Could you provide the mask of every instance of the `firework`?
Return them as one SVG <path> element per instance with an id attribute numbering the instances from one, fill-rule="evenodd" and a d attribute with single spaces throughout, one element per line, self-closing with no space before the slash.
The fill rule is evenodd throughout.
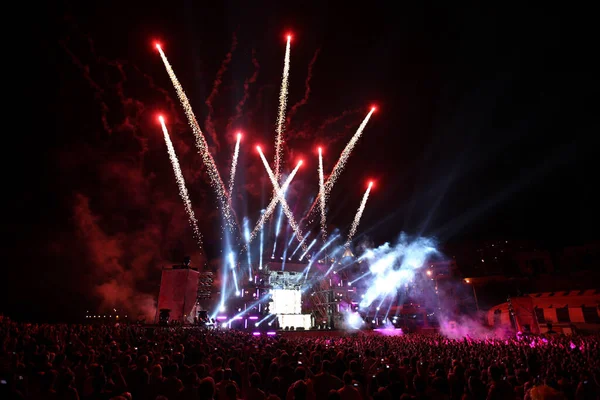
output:
<path id="1" fill-rule="evenodd" d="M 328 196 L 332 189 L 336 181 L 343 170 L 348 159 L 351 153 L 363 132 L 371 116 L 375 111 L 375 107 L 373 107 L 362 122 L 357 130 L 353 136 L 344 149 L 326 182 L 325 187 L 325 196 Z"/>
<path id="2" fill-rule="evenodd" d="M 210 178 L 211 184 L 217 195 L 218 201 L 223 213 L 227 225 L 232 229 L 235 225 L 234 219 L 228 201 L 228 195 L 220 175 L 213 159 L 209 152 L 207 143 L 204 135 L 197 121 L 187 97 L 160 45 L 156 43 L 156 47 L 159 52 L 168 74 L 176 91 L 183 108 L 189 124 L 195 137 L 195 143 L 206 167 Z"/>
<path id="3" fill-rule="evenodd" d="M 185 183 L 184 179 L 174 147 L 172 143 L 163 117 L 159 115 L 159 121 L 161 125 L 167 147 L 170 160 L 172 164 L 179 190 L 180 196 L 184 203 L 185 209 L 189 219 L 190 224 L 193 230 L 194 236 L 200 248 L 202 249 L 202 236 L 198 227 L 198 222 L 195 216 Z"/>
<path id="4" fill-rule="evenodd" d="M 298 240 L 302 241 L 303 236 L 287 203 L 284 196 L 284 191 L 280 188 L 278 183 L 265 157 L 264 156 L 260 147 L 257 147 L 261 158 L 271 181 L 274 189 L 276 193 L 282 208 L 287 218 L 290 225 L 295 233 Z M 303 161 L 299 160 L 298 164 L 301 165 Z"/>
<path id="5" fill-rule="evenodd" d="M 269 204 L 265 210 L 262 214 L 254 229 L 251 233 L 246 247 L 248 247 L 259 231 L 261 232 L 261 239 L 263 234 L 262 228 L 264 224 L 269 218 L 275 209 L 279 201 L 279 197 L 276 195 L 274 195 Z M 281 188 L 282 193 L 284 193 L 294 177 L 303 162 L 299 161 L 296 167 L 290 174 L 286 180 Z M 262 250 L 262 241 L 261 243 L 261 252 Z"/>
<path id="6" fill-rule="evenodd" d="M 279 183 L 281 167 L 281 163 L 283 148 L 283 133 L 285 121 L 285 115 L 287 103 L 290 62 L 290 51 L 291 35 L 288 35 L 284 62 L 284 66 L 281 86 L 279 98 L 279 103 L 278 116 L 276 128 L 276 132 L 275 155 L 274 164 L 275 172 L 274 170 L 275 181 Z"/>
<path id="7" fill-rule="evenodd" d="M 343 170 L 348 159 L 351 153 L 362 134 L 372 114 L 377 110 L 373 106 L 370 111 L 364 119 L 342 152 L 332 171 L 324 185 L 324 191 L 325 203 L 327 202 L 327 198 L 339 176 Z M 320 201 L 321 195 L 319 194 L 312 204 L 308 212 L 303 219 L 310 217 L 318 201 Z"/>
<path id="8" fill-rule="evenodd" d="M 323 167 L 322 148 L 320 147 L 318 148 L 319 158 L 319 194 L 320 200 L 321 222 L 320 220 L 321 226 L 321 230 L 323 242 L 325 242 L 327 237 L 326 228 L 326 208 L 325 210 L 326 203 L 324 179 Z"/>
<path id="9" fill-rule="evenodd" d="M 352 239 L 355 234 L 359 224 L 361 218 L 364 211 L 365 206 L 369 196 L 370 191 L 373 185 L 373 182 L 370 182 L 367 189 L 364 194 L 360 205 L 357 211 L 355 216 L 346 242 L 345 247 L 349 247 Z"/>
<path id="10" fill-rule="evenodd" d="M 242 136 L 241 132 L 237 134 L 237 139 L 235 147 L 233 156 L 231 169 L 230 173 L 229 190 L 228 190 L 230 198 L 229 201 L 231 204 L 231 198 L 233 195 L 233 190 L 236 170 L 238 161 L 240 143 Z"/>

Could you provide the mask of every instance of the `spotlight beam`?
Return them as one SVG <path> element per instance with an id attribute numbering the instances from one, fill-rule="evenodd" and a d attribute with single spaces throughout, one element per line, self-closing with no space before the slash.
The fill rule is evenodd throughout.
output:
<path id="1" fill-rule="evenodd" d="M 291 259 L 295 255 L 302 245 L 306 239 L 310 236 L 311 232 L 308 232 L 307 234 L 301 242 L 299 242 L 298 246 L 296 248 L 293 252 L 291 256 L 290 257 Z"/>

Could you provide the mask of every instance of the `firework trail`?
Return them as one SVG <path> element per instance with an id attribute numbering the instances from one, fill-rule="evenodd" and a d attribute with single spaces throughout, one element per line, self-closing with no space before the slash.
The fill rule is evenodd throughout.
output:
<path id="1" fill-rule="evenodd" d="M 255 83 L 258 77 L 260 66 L 256 57 L 256 51 L 252 48 L 252 62 L 255 69 L 253 74 L 250 78 L 245 80 L 244 85 L 244 93 L 242 98 L 236 106 L 236 112 L 234 116 L 229 119 L 226 129 L 227 132 L 236 120 L 237 121 L 240 117 L 241 118 L 244 105 L 250 96 L 250 86 Z"/>
<path id="2" fill-rule="evenodd" d="M 156 43 L 156 47 L 159 52 L 163 62 L 181 103 L 190 126 L 195 137 L 195 143 L 206 167 L 211 181 L 211 185 L 215 191 L 227 225 L 232 229 L 235 225 L 234 219 L 228 201 L 228 195 L 220 175 L 213 159 L 209 152 L 207 143 L 203 133 L 197 121 L 187 97 L 160 45 Z"/>
<path id="3" fill-rule="evenodd" d="M 332 171 L 324 185 L 324 191 L 325 203 L 336 181 L 343 170 L 348 159 L 351 153 L 362 134 L 372 114 L 375 112 L 376 108 L 372 107 L 370 111 L 364 119 L 342 152 Z M 318 201 L 320 201 L 320 193 L 312 204 L 308 212 L 303 219 L 304 220 L 310 217 Z"/>
<path id="4" fill-rule="evenodd" d="M 257 151 L 258 150 L 263 163 L 275 190 L 280 203 L 283 210 L 287 218 L 290 225 L 295 233 L 298 240 L 302 241 L 303 236 L 287 203 L 284 196 L 285 192 L 280 188 L 278 183 L 269 165 L 260 148 L 261 147 L 257 147 Z M 301 159 L 298 163 L 299 167 L 302 163 Z"/>
<path id="5" fill-rule="evenodd" d="M 322 148 L 320 147 L 318 148 L 319 158 L 319 194 L 320 200 L 321 222 L 320 220 L 321 226 L 321 230 L 323 242 L 325 242 L 327 234 L 326 231 L 325 196 L 324 176 L 323 169 Z"/>
<path id="6" fill-rule="evenodd" d="M 218 147 L 219 144 L 212 118 L 214 112 L 213 101 L 217 94 L 218 94 L 219 88 L 222 82 L 222 78 L 228 67 L 232 59 L 232 55 L 237 46 L 237 37 L 234 31 L 230 51 L 226 55 L 216 75 L 212 90 L 205 102 L 208 108 L 208 113 L 205 122 L 206 131 L 210 134 L 215 145 Z"/>
<path id="7" fill-rule="evenodd" d="M 184 203 L 185 209 L 188 215 L 189 221 L 194 233 L 194 237 L 197 242 L 201 250 L 202 248 L 202 236 L 198 227 L 198 222 L 195 216 L 188 193 L 185 182 L 174 147 L 172 143 L 163 117 L 159 115 L 159 120 L 161 125 L 167 147 L 170 160 L 172 164 L 179 190 L 180 196 Z"/>
<path id="8" fill-rule="evenodd" d="M 288 35 L 284 63 L 284 67 L 279 99 L 279 106 L 276 130 L 276 136 L 275 157 L 274 164 L 275 172 L 274 170 L 275 183 L 279 184 L 281 165 L 281 161 L 283 149 L 283 134 L 285 118 L 285 114 L 287 103 L 289 74 L 290 66 L 290 51 L 291 35 Z"/>
<path id="9" fill-rule="evenodd" d="M 368 187 L 364 194 L 360 205 L 357 211 L 348 236 L 345 246 L 346 248 L 350 246 L 351 241 L 356 232 L 361 218 L 364 211 L 365 206 L 368 199 L 371 188 L 372 188 L 373 182 L 370 182 Z"/>
<path id="10" fill-rule="evenodd" d="M 312 77 L 312 71 L 315 63 L 320 52 L 320 49 L 317 49 L 315 52 L 313 57 L 310 62 L 308 66 L 308 70 L 306 79 L 305 84 L 305 93 L 303 98 L 298 102 L 291 107 L 289 113 L 288 113 L 286 122 L 289 127 L 292 118 L 295 114 L 299 108 L 307 103 L 310 95 L 311 90 L 310 85 L 310 81 Z"/>
<path id="11" fill-rule="evenodd" d="M 269 204 L 261 216 L 255 227 L 251 233 L 246 247 L 248 247 L 251 242 L 255 238 L 260 230 L 261 238 L 262 238 L 263 233 L 262 228 L 264 224 L 270 217 L 279 202 L 279 198 L 275 195 L 271 200 Z M 282 195 L 286 191 L 291 182 L 298 170 L 302 163 L 300 160 L 295 168 L 290 174 L 286 180 L 281 188 Z M 261 245 L 261 251 L 262 249 L 262 243 Z"/>
<path id="12" fill-rule="evenodd" d="M 230 173 L 229 190 L 228 190 L 230 198 L 229 199 L 230 204 L 232 200 L 231 198 L 233 195 L 233 191 L 235 176 L 238 160 L 240 143 L 242 135 L 243 134 L 239 133 L 237 135 L 237 139 L 235 147 L 233 156 L 231 169 Z"/>
<path id="13" fill-rule="evenodd" d="M 325 184 L 325 196 L 329 195 L 336 181 L 343 170 L 348 159 L 351 153 L 363 132 L 371 116 L 375 111 L 374 106 L 367 115 L 353 136 L 344 149 L 333 169 Z"/>

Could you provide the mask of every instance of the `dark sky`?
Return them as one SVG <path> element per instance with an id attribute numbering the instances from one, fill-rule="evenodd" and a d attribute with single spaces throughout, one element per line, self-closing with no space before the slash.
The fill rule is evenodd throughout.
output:
<path id="1" fill-rule="evenodd" d="M 177 97 L 151 41 L 159 39 L 187 94 L 214 154 L 222 176 L 227 180 L 236 129 L 244 130 L 235 203 L 239 219 L 248 216 L 254 224 L 272 189 L 253 147 L 260 142 L 272 161 L 279 86 L 287 31 L 293 33 L 289 109 L 310 94 L 291 118 L 286 135 L 286 172 L 301 155 L 306 162 L 289 194 L 290 205 L 299 216 L 317 191 L 316 144 L 324 145 L 326 174 L 372 104 L 379 106 L 332 193 L 329 208 L 329 226 L 347 232 L 368 178 L 378 181 L 363 216 L 358 237 L 377 244 L 393 239 L 401 232 L 435 236 L 442 242 L 473 238 L 502 237 L 540 239 L 556 245 L 578 243 L 598 236 L 595 188 L 597 179 L 590 138 L 599 131 L 589 107 L 596 79 L 591 36 L 562 8 L 529 9 L 520 7 L 436 5 L 420 2 L 390 7 L 373 3 L 281 2 L 116 2 L 106 1 L 93 5 L 65 4 L 33 13 L 25 35 L 33 41 L 18 49 L 7 84 L 15 89 L 16 115 L 22 116 L 5 147 L 5 225 L 8 257 L 0 310 L 39 319 L 81 316 L 84 309 L 122 305 L 146 310 L 157 294 L 161 266 L 190 255 L 200 263 L 156 117 L 158 111 L 165 114 L 211 260 L 220 256 L 221 242 L 216 202 Z M 205 126 L 208 115 L 214 123 L 214 136 Z"/>

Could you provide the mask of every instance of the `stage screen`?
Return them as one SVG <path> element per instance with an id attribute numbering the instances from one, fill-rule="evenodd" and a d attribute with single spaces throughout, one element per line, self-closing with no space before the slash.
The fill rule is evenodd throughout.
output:
<path id="1" fill-rule="evenodd" d="M 270 306 L 270 313 L 275 314 L 301 314 L 301 310 L 302 306 L 301 301 L 301 290 L 277 289 L 272 289 L 272 302 Z"/>

